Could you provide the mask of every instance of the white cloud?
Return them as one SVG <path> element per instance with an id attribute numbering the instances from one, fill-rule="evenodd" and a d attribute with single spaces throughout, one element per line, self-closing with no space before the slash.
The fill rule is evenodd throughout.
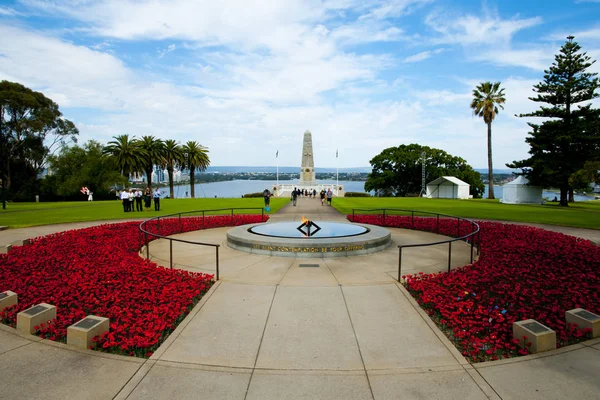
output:
<path id="1" fill-rule="evenodd" d="M 319 127 L 343 127 L 348 119 L 355 121 L 358 115 L 364 115 L 363 121 L 377 121 L 378 125 L 385 127 L 390 124 L 383 121 L 402 111 L 390 106 L 383 111 L 371 112 L 372 105 L 346 106 L 334 112 L 330 106 L 320 104 L 318 94 L 336 87 L 348 80 L 370 80 L 375 73 L 369 69 L 381 62 L 377 57 L 339 54 L 316 63 L 289 63 L 285 57 L 265 58 L 254 56 L 251 67 L 237 62 L 233 56 L 229 58 L 231 64 L 223 71 L 205 73 L 223 79 L 214 83 L 214 89 L 209 90 L 196 86 L 183 86 L 162 82 L 128 68 L 115 56 L 72 44 L 44 34 L 0 25 L 0 79 L 14 80 L 41 91 L 58 103 L 67 117 L 74 119 L 80 128 L 82 141 L 93 138 L 105 142 L 113 135 L 128 133 L 135 135 L 151 134 L 183 140 L 196 139 L 209 146 L 214 164 L 230 164 L 232 159 L 250 165 L 263 163 L 261 156 L 267 145 L 277 146 L 281 141 L 295 141 L 307 127 L 316 131 L 326 146 L 334 146 L 341 135 L 359 144 L 362 133 L 356 129 L 366 125 L 354 123 L 334 136 Z M 86 107 L 104 111 L 91 120 L 81 120 L 69 113 L 71 107 Z M 288 164 L 294 165 L 298 158 L 289 154 Z M 354 162 L 368 163 L 368 156 Z"/>
<path id="2" fill-rule="evenodd" d="M 402 29 L 383 20 L 409 14 L 418 7 L 429 3 L 434 0 L 383 0 L 367 3 L 356 0 L 338 0 L 330 1 L 308 0 L 233 0 L 225 2 L 216 2 L 208 0 L 180 0 L 176 2 L 169 0 L 74 0 L 57 2 L 44 0 L 22 0 L 27 5 L 38 12 L 70 17 L 85 24 L 83 30 L 96 35 L 121 39 L 186 40 L 205 45 L 232 45 L 248 50 L 265 48 L 273 52 L 289 51 L 294 52 L 297 44 L 304 41 L 312 29 L 320 26 L 321 32 L 330 33 L 331 38 L 349 43 L 367 43 L 377 41 L 394 41 L 402 38 Z M 358 19 L 341 24 L 332 20 L 348 13 L 359 13 Z"/>
<path id="3" fill-rule="evenodd" d="M 209 147 L 213 165 L 243 164 L 248 165 L 272 164 L 269 154 L 279 148 L 281 165 L 297 165 L 300 159 L 302 134 L 307 128 L 313 132 L 316 162 L 323 167 L 334 165 L 333 155 L 336 148 L 340 149 L 339 167 L 364 165 L 384 148 L 415 142 L 444 149 L 454 155 L 460 156 L 476 167 L 485 165 L 485 151 L 472 151 L 485 145 L 484 124 L 469 114 L 469 93 L 455 93 L 445 89 L 439 92 L 408 93 L 405 100 L 374 100 L 361 94 L 349 94 L 338 101 L 321 102 L 319 94 L 328 89 L 347 87 L 348 80 L 369 80 L 375 78 L 373 69 L 382 62 L 373 56 L 337 55 L 316 65 L 288 65 L 286 59 L 253 57 L 247 68 L 232 55 L 222 56 L 230 65 L 223 71 L 205 71 L 208 80 L 230 76 L 233 83 L 217 79 L 210 90 L 203 87 L 178 85 L 160 81 L 128 68 L 115 56 L 61 41 L 43 34 L 12 27 L 0 26 L 0 47 L 4 53 L 0 60 L 0 79 L 16 80 L 43 92 L 58 103 L 67 118 L 74 119 L 81 132 L 81 140 L 95 139 L 105 143 L 114 135 L 125 133 L 139 136 L 147 134 L 184 141 L 197 140 Z M 523 139 L 526 129 L 524 122 L 511 123 L 507 115 L 502 115 L 493 128 L 498 138 L 511 137 L 510 141 L 499 145 L 494 154 L 497 163 L 512 161 L 515 154 L 527 154 Z M 79 118 L 71 107 L 90 107 L 97 110 L 106 110 L 93 118 Z M 197 71 L 207 69 L 205 65 L 199 65 Z"/>
<path id="4" fill-rule="evenodd" d="M 438 54 L 444 51 L 445 50 L 441 48 L 439 49 L 428 51 L 424 51 L 405 58 L 402 62 L 409 63 L 419 62 L 429 58 L 436 54 Z"/>
<path id="5" fill-rule="evenodd" d="M 111 55 L 61 41 L 42 33 L 35 33 L 18 28 L 0 24 L 0 79 L 15 79 L 27 86 L 42 89 L 44 93 L 52 98 L 61 99 L 61 106 L 66 107 L 70 106 L 95 107 L 102 109 L 119 109 L 122 105 L 119 94 L 130 87 L 133 77 L 120 60 Z"/>
<path id="6" fill-rule="evenodd" d="M 580 30 L 573 32 L 574 31 L 568 32 L 559 32 L 551 34 L 549 37 L 550 40 L 558 40 L 565 41 L 568 36 L 574 36 L 576 41 L 579 41 L 583 39 L 600 40 L 600 27 L 596 27 L 585 30 Z"/>
<path id="7" fill-rule="evenodd" d="M 425 91 L 419 91 L 412 93 L 415 97 L 424 101 L 425 101 L 428 106 L 436 106 L 454 104 L 462 104 L 467 107 L 470 102 L 471 96 L 471 92 L 459 93 L 455 93 L 448 90 L 427 90 Z"/>
<path id="8" fill-rule="evenodd" d="M 434 44 L 461 45 L 464 49 L 469 61 L 485 62 L 504 67 L 523 67 L 538 71 L 543 70 L 549 66 L 553 59 L 553 55 L 557 48 L 547 44 L 520 44 L 516 47 L 512 42 L 514 35 L 523 30 L 532 28 L 542 23 L 542 17 L 521 18 L 517 15 L 510 19 L 503 19 L 490 9 L 484 7 L 481 15 L 474 15 L 470 14 L 458 15 L 452 12 L 437 10 L 429 14 L 426 18 L 425 23 L 436 34 L 429 41 Z"/>
<path id="9" fill-rule="evenodd" d="M 500 66 L 523 67 L 538 71 L 542 71 L 548 68 L 552 63 L 554 59 L 554 55 L 558 51 L 558 47 L 543 45 L 539 45 L 534 47 L 520 49 L 506 48 L 491 49 L 471 55 L 471 60 L 478 61 L 488 62 Z"/>
<path id="10" fill-rule="evenodd" d="M 470 61 L 537 69 L 548 66 L 546 56 L 554 54 L 553 46 L 514 45 L 510 42 L 517 31 L 539 25 L 540 18 L 514 18 L 507 20 L 488 14 L 481 16 L 464 15 L 453 19 L 439 12 L 426 19 L 435 33 L 433 40 L 417 36 L 399 18 L 430 2 L 405 0 L 365 3 L 357 0 L 309 1 L 254 0 L 233 2 L 144 0 L 89 0 L 55 1 L 23 0 L 25 4 L 51 17 L 74 20 L 69 29 L 78 29 L 84 41 L 66 42 L 59 35 L 65 32 L 48 33 L 0 25 L 0 79 L 14 80 L 41 91 L 59 103 L 66 116 L 75 120 L 84 140 L 92 138 L 105 142 L 113 135 L 128 133 L 134 135 L 152 134 L 181 141 L 196 140 L 209 147 L 213 165 L 241 164 L 252 165 L 273 164 L 275 150 L 280 149 L 280 165 L 298 165 L 304 131 L 312 130 L 317 165 L 333 167 L 335 148 L 340 148 L 339 166 L 363 166 L 384 148 L 414 142 L 439 148 L 462 157 L 475 167 L 486 166 L 485 123 L 470 114 L 469 104 L 474 80 L 458 90 L 454 79 L 434 90 L 411 90 L 410 81 L 422 82 L 421 76 L 411 71 L 422 66 L 413 64 L 443 51 L 435 44 L 463 45 Z M 527 155 L 524 139 L 528 126 L 512 114 L 535 110 L 535 105 L 526 99 L 534 82 L 521 78 L 503 79 L 507 94 L 506 110 L 494 122 L 494 163 L 501 169 L 504 163 Z M 152 67 L 142 66 L 119 48 L 141 43 L 148 52 L 140 57 Z M 92 116 L 79 111 L 82 106 L 94 111 Z M 385 45 L 371 48 L 365 45 L 374 42 Z M 396 47 L 390 55 L 384 49 Z"/>
<path id="11" fill-rule="evenodd" d="M 276 0 L 234 0 L 226 2 L 183 0 L 175 2 L 168 0 L 140 1 L 134 0 L 76 0 L 57 3 L 40 0 L 27 0 L 27 4 L 38 10 L 56 14 L 63 13 L 88 24 L 90 30 L 102 36 L 124 39 L 179 39 L 200 42 L 237 43 L 252 47 L 264 45 L 277 47 L 277 41 L 286 40 L 288 35 L 295 36 L 303 31 L 299 24 L 306 22 L 313 22 L 323 17 L 327 10 L 317 0 L 312 0 L 308 3 L 297 0 L 291 0 L 284 3 Z"/>
<path id="12" fill-rule="evenodd" d="M 360 17 L 366 19 L 370 18 L 379 19 L 394 18 L 411 13 L 415 9 L 430 3 L 434 0 L 391 0 L 387 1 L 377 1 L 373 2 L 374 6 L 368 13 Z"/>
<path id="13" fill-rule="evenodd" d="M 591 59 L 597 61 L 589 68 L 588 72 L 594 72 L 600 74 L 600 48 L 594 48 L 596 49 L 591 49 L 587 51 L 587 54 Z"/>
<path id="14" fill-rule="evenodd" d="M 165 56 L 165 55 L 174 51 L 178 48 L 177 47 L 175 44 L 170 44 L 166 48 L 158 49 L 157 51 L 160 59 L 161 58 Z"/>
<path id="15" fill-rule="evenodd" d="M 370 24 L 353 24 L 351 25 L 345 25 L 335 28 L 331 33 L 330 37 L 335 40 L 347 44 L 367 43 L 376 42 L 381 42 L 398 41 L 406 38 L 401 28 L 395 27 L 381 28 L 376 25 Z"/>
<path id="16" fill-rule="evenodd" d="M 424 22 L 438 35 L 432 39 L 433 43 L 440 44 L 453 44 L 468 45 L 505 44 L 509 42 L 515 33 L 521 30 L 533 27 L 540 24 L 542 21 L 541 17 L 527 18 L 523 19 L 516 17 L 508 20 L 504 20 L 497 16 L 489 15 L 480 16 L 470 15 L 465 15 L 455 16 L 448 12 L 436 11 L 428 15 Z"/>
<path id="17" fill-rule="evenodd" d="M 9 17 L 14 16 L 18 16 L 22 14 L 13 9 L 9 7 L 1 7 L 0 5 L 0 16 L 7 16 Z"/>

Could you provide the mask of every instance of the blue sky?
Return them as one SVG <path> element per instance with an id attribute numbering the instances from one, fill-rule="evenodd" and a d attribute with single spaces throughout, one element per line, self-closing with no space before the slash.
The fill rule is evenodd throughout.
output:
<path id="1" fill-rule="evenodd" d="M 58 103 L 64 115 L 80 128 L 80 141 L 95 139 L 106 144 L 115 134 L 148 135 L 185 141 L 196 140 L 209 148 L 212 165 L 275 165 L 275 152 L 279 150 L 279 165 L 300 165 L 303 131 L 312 131 L 316 167 L 346 167 L 369 166 L 369 160 L 387 147 L 415 143 L 443 149 L 464 158 L 475 168 L 487 167 L 486 128 L 482 120 L 472 115 L 469 106 L 472 89 L 481 81 L 502 81 L 508 103 L 493 124 L 494 168 L 505 168 L 504 163 L 527 157 L 526 121 L 513 115 L 535 110 L 536 104 L 528 100 L 533 85 L 539 82 L 568 34 L 572 34 L 592 59 L 600 59 L 600 0 L 506 1 L 402 0 L 361 1 L 357 0 L 281 0 L 177 1 L 155 0 L 25 0 L 0 2 L 0 78 L 21 83 L 47 95 Z M 599 63 L 590 68 L 599 73 Z"/>

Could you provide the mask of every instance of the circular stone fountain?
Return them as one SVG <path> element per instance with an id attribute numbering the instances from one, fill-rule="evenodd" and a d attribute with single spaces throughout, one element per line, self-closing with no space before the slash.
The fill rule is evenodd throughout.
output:
<path id="1" fill-rule="evenodd" d="M 230 247 L 244 252 L 284 257 L 294 257 L 311 258 L 352 256 L 371 253 L 383 250 L 391 245 L 391 234 L 388 230 L 378 226 L 335 222 L 319 222 L 303 221 L 303 223 L 293 222 L 266 223 L 246 225 L 233 228 L 227 232 L 227 242 Z"/>

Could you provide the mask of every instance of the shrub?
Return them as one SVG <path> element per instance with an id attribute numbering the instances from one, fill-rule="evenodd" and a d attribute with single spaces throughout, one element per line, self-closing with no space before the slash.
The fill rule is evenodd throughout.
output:
<path id="1" fill-rule="evenodd" d="M 263 192 L 259 192 L 255 193 L 251 193 L 245 194 L 241 197 L 246 198 L 262 198 L 263 196 Z"/>
<path id="2" fill-rule="evenodd" d="M 368 193 L 364 192 L 346 192 L 344 195 L 344 197 L 370 197 L 372 196 Z"/>

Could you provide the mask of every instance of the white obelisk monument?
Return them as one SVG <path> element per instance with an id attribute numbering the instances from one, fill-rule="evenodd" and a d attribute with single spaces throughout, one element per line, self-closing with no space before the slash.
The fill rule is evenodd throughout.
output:
<path id="1" fill-rule="evenodd" d="M 306 130 L 304 134 L 302 154 L 302 158 L 299 184 L 301 187 L 312 186 L 316 185 L 316 176 L 314 168 L 313 148 L 312 141 L 312 135 L 310 131 Z"/>
<path id="2" fill-rule="evenodd" d="M 317 183 L 314 162 L 312 135 L 310 131 L 306 130 L 304 133 L 302 151 L 301 165 L 299 177 L 300 178 L 297 184 L 282 184 L 278 181 L 274 188 L 275 195 L 279 197 L 289 197 L 294 189 L 305 190 L 309 192 L 325 190 L 331 189 L 336 197 L 344 197 L 344 186 L 339 184 L 338 179 L 336 184 L 330 183 Z M 336 159 L 337 157 L 337 149 L 336 151 Z"/>

